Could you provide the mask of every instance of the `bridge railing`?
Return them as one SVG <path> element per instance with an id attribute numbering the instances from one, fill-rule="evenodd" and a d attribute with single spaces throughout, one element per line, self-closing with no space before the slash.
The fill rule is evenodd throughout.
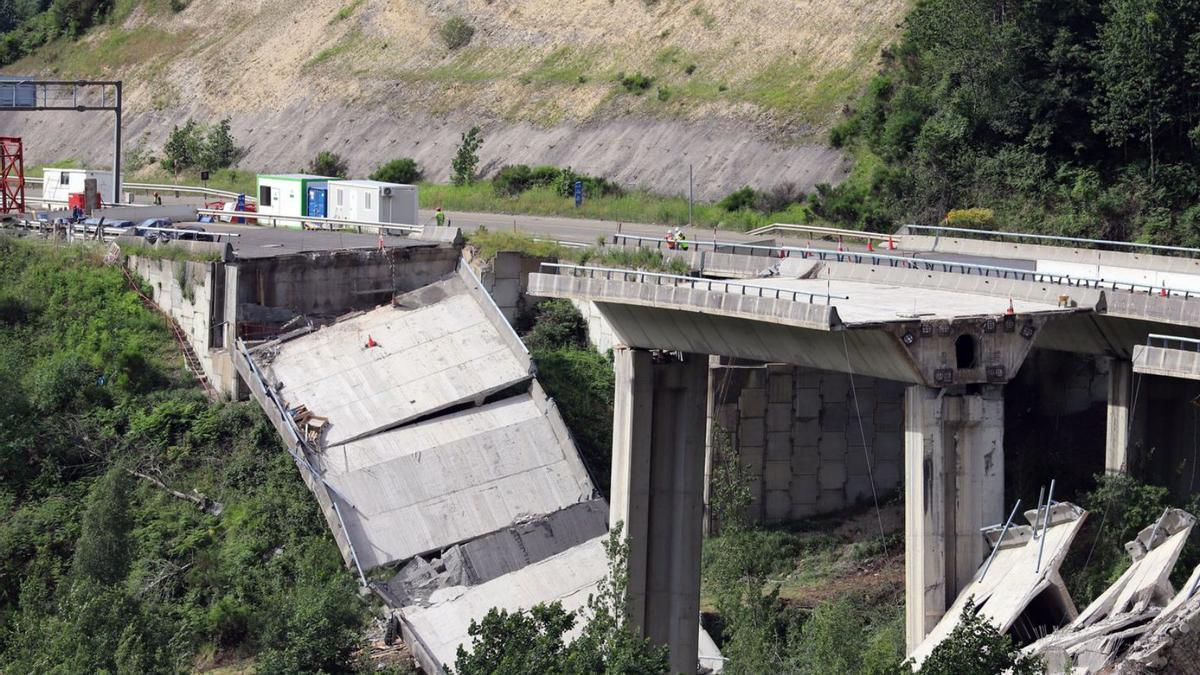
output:
<path id="1" fill-rule="evenodd" d="M 1146 343 L 1147 347 L 1156 347 L 1189 351 L 1200 352 L 1200 339 L 1189 338 L 1180 336 L 1171 336 L 1159 334 L 1149 334 Z"/>
<path id="2" fill-rule="evenodd" d="M 734 282 L 671 274 L 627 269 L 553 263 L 542 263 L 540 268 L 554 274 L 563 274 L 571 276 L 682 287 L 747 296 L 781 299 L 814 304 L 818 298 L 824 300 L 826 304 L 835 299 L 847 300 L 850 296 L 838 295 L 763 285 Z"/>
<path id="3" fill-rule="evenodd" d="M 335 515 L 344 537 L 362 586 L 369 586 L 356 551 L 337 502 L 331 497 L 337 497 L 352 505 L 308 460 L 306 456 L 307 443 L 284 402 L 279 399 L 278 395 L 267 379 L 261 372 L 243 341 L 239 339 L 236 345 L 237 356 L 244 359 L 249 371 L 256 380 L 285 426 L 291 439 L 290 443 L 285 441 L 284 446 L 295 462 L 309 475 L 316 485 L 321 486 L 331 496 L 328 500 Z"/>
<path id="4" fill-rule="evenodd" d="M 859 239 L 867 241 L 889 241 L 893 239 L 894 235 L 857 230 L 809 225 L 782 223 L 775 223 L 750 230 L 747 234 L 755 236 L 764 236 L 778 234 L 797 234 L 828 238 L 838 238 Z"/>
<path id="5" fill-rule="evenodd" d="M 802 247 L 728 243 L 715 240 L 687 240 L 688 250 L 709 250 L 723 252 L 745 251 L 750 255 L 760 255 L 778 258 L 796 257 L 826 261 L 876 265 L 990 277 L 1107 290 L 1127 290 L 1131 292 L 1175 296 L 1190 298 L 1196 291 L 1132 282 L 1117 281 L 994 265 L 916 257 L 920 254 L 898 255 L 870 251 L 863 252 L 826 249 L 809 246 Z M 660 250 L 670 248 L 665 239 L 632 235 L 613 235 L 614 244 L 653 247 Z M 677 245 L 675 250 L 683 250 Z"/>
<path id="6" fill-rule="evenodd" d="M 379 233 L 396 234 L 421 233 L 424 229 L 418 225 L 387 223 L 372 221 L 359 221 L 307 216 L 298 216 L 267 214 L 245 211 L 229 211 L 214 209 L 197 209 L 197 215 L 252 220 L 259 224 L 269 223 L 273 224 L 277 221 L 292 222 L 303 224 L 317 224 L 355 228 L 361 233 L 364 227 Z"/>
<path id="7" fill-rule="evenodd" d="M 930 226 L 909 224 L 904 226 L 903 230 L 932 232 L 935 237 L 943 234 L 962 235 L 969 238 L 1011 240 L 1047 243 L 1053 245 L 1067 244 L 1080 248 L 1097 248 L 1130 251 L 1143 250 L 1167 254 L 1179 254 L 1189 257 L 1200 257 L 1200 249 L 1187 247 L 1074 237 L 964 228 L 944 226 Z"/>

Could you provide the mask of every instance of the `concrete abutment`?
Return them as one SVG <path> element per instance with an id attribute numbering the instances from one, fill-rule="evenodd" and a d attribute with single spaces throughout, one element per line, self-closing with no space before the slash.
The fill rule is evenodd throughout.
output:
<path id="1" fill-rule="evenodd" d="M 660 358 L 658 353 L 619 346 L 614 351 L 616 389 L 615 393 L 610 524 L 624 523 L 629 549 L 629 604 L 632 621 L 655 643 L 670 646 L 670 672 L 694 673 L 697 667 L 704 466 L 704 442 L 708 357 L 694 354 Z"/>

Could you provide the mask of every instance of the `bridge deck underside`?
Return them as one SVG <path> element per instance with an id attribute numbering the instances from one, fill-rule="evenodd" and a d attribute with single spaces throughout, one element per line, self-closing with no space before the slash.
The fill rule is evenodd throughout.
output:
<path id="1" fill-rule="evenodd" d="M 622 341 L 628 346 L 649 349 L 670 349 L 693 353 L 714 354 L 766 362 L 783 362 L 825 370 L 848 372 L 916 384 L 923 382 L 919 370 L 894 336 L 882 330 L 854 330 L 824 331 L 704 313 L 612 303 L 598 302 L 600 309 Z"/>

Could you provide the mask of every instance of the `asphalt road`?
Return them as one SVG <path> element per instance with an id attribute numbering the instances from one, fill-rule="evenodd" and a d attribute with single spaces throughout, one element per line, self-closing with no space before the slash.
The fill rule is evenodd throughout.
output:
<path id="1" fill-rule="evenodd" d="M 578 245 L 595 245 L 599 239 L 611 240 L 611 235 L 619 233 L 663 240 L 669 228 L 662 225 L 552 216 L 535 216 L 447 211 L 447 224 L 461 228 L 466 235 L 482 226 L 494 231 L 511 229 L 538 237 Z M 242 257 L 266 257 L 286 253 L 347 248 L 375 248 L 378 244 L 378 236 L 362 234 L 223 224 L 204 224 L 207 230 L 235 232 L 243 235 L 232 243 Z M 756 237 L 737 232 L 707 228 L 682 228 L 690 241 L 699 242 L 716 240 L 722 243 L 761 243 L 836 249 L 837 241 L 804 238 L 770 237 Z M 945 253 L 897 251 L 890 254 L 904 257 L 996 266 L 1025 270 L 1035 270 L 1036 261 L 995 257 L 967 256 Z M 847 239 L 842 245 L 847 252 L 866 252 L 866 243 Z M 172 194 L 163 194 L 164 202 L 175 204 L 196 202 L 185 195 L 178 199 Z M 435 215 L 433 210 L 421 210 L 420 215 L 423 224 L 433 224 Z M 402 246 L 405 238 L 389 235 L 386 240 L 387 246 Z M 881 249 L 878 253 L 889 254 Z"/>

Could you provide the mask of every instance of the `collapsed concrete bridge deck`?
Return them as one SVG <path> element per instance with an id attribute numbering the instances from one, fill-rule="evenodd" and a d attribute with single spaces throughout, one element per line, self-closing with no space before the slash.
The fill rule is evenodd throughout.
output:
<path id="1" fill-rule="evenodd" d="M 528 353 L 464 264 L 453 276 L 397 297 L 393 304 L 342 318 L 329 326 L 305 331 L 243 350 L 237 368 L 290 447 L 347 559 L 364 576 L 387 565 L 403 565 L 389 582 L 368 584 L 398 610 L 406 640 L 427 672 L 440 672 L 467 640 L 467 626 L 494 605 L 514 611 L 540 602 L 561 601 L 570 609 L 581 607 L 608 569 L 600 539 L 607 529 L 608 506 L 597 493 L 556 408 L 537 385 Z M 683 670 L 694 670 L 698 661 L 719 670 L 716 648 L 694 622 L 693 645 L 704 645 L 703 658 L 695 646 L 678 662 Z"/>

